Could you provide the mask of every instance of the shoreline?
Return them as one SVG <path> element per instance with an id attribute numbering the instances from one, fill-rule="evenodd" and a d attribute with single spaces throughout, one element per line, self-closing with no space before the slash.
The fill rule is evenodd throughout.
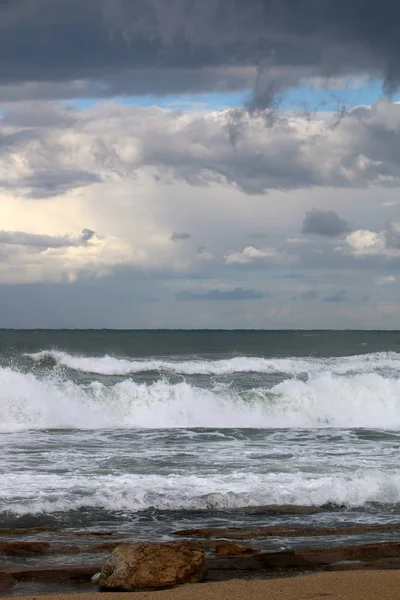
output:
<path id="1" fill-rule="evenodd" d="M 173 531 L 170 535 L 175 537 L 174 541 L 160 543 L 171 546 L 190 545 L 194 549 L 204 552 L 206 569 L 198 586 L 236 584 L 261 586 L 274 587 L 280 582 L 297 580 L 303 582 L 310 576 L 327 575 L 329 582 L 333 577 L 347 574 L 362 579 L 367 573 L 370 578 L 383 571 L 390 577 L 390 573 L 400 573 L 400 536 L 399 525 L 387 523 L 366 527 L 369 532 L 374 531 L 377 539 L 374 543 L 346 545 L 349 535 L 361 527 L 316 528 L 303 531 L 300 527 L 278 529 L 273 526 L 250 528 L 228 527 Z M 104 594 L 91 579 L 106 563 L 111 552 L 118 546 L 143 544 L 130 535 L 101 531 L 79 531 L 53 530 L 43 527 L 28 529 L 0 529 L 0 555 L 2 559 L 0 569 L 0 597 L 61 598 L 98 598 Z M 313 534 L 321 543 L 320 547 L 289 548 L 284 550 L 260 550 L 255 543 L 260 539 L 266 539 L 278 533 L 289 537 L 298 534 Z M 335 535 L 335 543 L 327 546 L 322 543 L 327 533 Z M 391 541 L 379 539 L 379 533 L 384 534 L 389 531 L 393 534 Z M 107 592 L 107 600 L 111 600 L 110 594 L 118 598 L 130 592 Z M 284 584 L 283 588 L 300 585 L 300 583 Z M 182 588 L 198 589 L 187 583 Z M 140 592 L 157 594 L 162 592 Z M 176 593 L 181 587 L 173 588 Z"/>
<path id="2" fill-rule="evenodd" d="M 140 594 L 139 598 L 155 600 L 309 600 L 377 600 L 392 600 L 398 597 L 400 585 L 400 570 L 388 571 L 378 571 L 323 573 L 259 581 L 237 580 L 233 579 L 225 582 L 211 583 L 187 584 L 179 587 L 157 591 L 127 592 L 96 592 L 67 594 L 16 596 L 5 596 L 5 600 L 11 600 L 17 598 L 30 598 L 36 600 L 127 600 Z"/>

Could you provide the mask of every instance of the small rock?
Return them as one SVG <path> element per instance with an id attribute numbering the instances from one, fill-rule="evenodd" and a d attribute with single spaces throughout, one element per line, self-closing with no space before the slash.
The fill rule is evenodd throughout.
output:
<path id="1" fill-rule="evenodd" d="M 188 543 L 178 544 L 174 543 L 122 545 L 116 548 L 110 556 L 109 561 L 102 570 L 99 580 L 100 587 L 108 589 L 119 589 L 129 591 L 144 589 L 157 589 L 171 587 L 179 584 L 199 582 L 205 572 L 205 559 L 203 550 L 191 547 Z"/>

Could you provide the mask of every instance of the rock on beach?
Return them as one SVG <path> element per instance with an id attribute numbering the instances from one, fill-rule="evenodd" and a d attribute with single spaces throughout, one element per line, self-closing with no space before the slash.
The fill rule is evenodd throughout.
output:
<path id="1" fill-rule="evenodd" d="M 99 580 L 100 587 L 104 589 L 115 589 L 129 591 L 145 589 L 162 589 L 185 583 L 195 583 L 200 581 L 205 572 L 205 558 L 203 550 L 193 547 L 187 543 L 177 544 L 171 543 L 155 544 L 121 545 L 112 552 L 108 562 L 102 569 Z"/>

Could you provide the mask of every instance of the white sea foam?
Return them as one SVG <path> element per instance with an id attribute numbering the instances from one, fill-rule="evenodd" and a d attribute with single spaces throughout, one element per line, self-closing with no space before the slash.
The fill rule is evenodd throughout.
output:
<path id="1" fill-rule="evenodd" d="M 211 389 L 200 388 L 185 382 L 173 384 L 162 378 L 151 384 L 137 383 L 129 379 L 107 386 L 99 382 L 84 385 L 58 379 L 54 376 L 40 378 L 32 374 L 24 374 L 9 368 L 0 368 L 0 431 L 7 432 L 28 429 L 52 429 L 67 428 L 76 429 L 192 428 L 199 427 L 222 428 L 291 428 L 358 427 L 400 429 L 400 379 L 373 373 L 340 375 L 323 372 L 310 375 L 306 382 L 290 378 L 270 389 L 260 388 L 245 392 L 238 392 L 232 387 L 219 385 Z"/>
<path id="2" fill-rule="evenodd" d="M 315 374 L 323 371 L 338 375 L 355 372 L 367 372 L 379 370 L 394 370 L 400 372 L 400 354 L 394 352 L 376 353 L 346 357 L 328 358 L 269 358 L 240 356 L 226 359 L 213 360 L 199 359 L 195 360 L 131 359 L 113 357 L 108 355 L 100 357 L 89 357 L 69 354 L 61 351 L 43 351 L 26 355 L 36 361 L 51 359 L 61 365 L 77 371 L 103 375 L 126 375 L 150 371 L 182 374 L 187 375 L 227 375 L 237 373 L 280 373 L 292 376 L 298 376 L 302 374 Z"/>
<path id="3" fill-rule="evenodd" d="M 277 473 L 261 474 L 247 473 L 209 476 L 185 475 L 100 475 L 92 476 L 87 473 L 60 476 L 55 474 L 13 473 L 5 476 L 0 493 L 1 511 L 22 515 L 27 514 L 50 513 L 87 508 L 98 508 L 113 511 L 140 511 L 152 508 L 163 510 L 206 510 L 229 509 L 253 506 L 288 504 L 310 506 L 321 506 L 328 503 L 353 507 L 361 507 L 368 503 L 394 504 L 400 502 L 400 473 L 375 470 L 361 470 L 351 474 L 319 475 L 310 476 L 303 473 Z"/>
<path id="4" fill-rule="evenodd" d="M 60 351 L 44 351 L 27 355 L 36 361 L 41 361 L 45 359 L 53 359 L 56 363 L 74 370 L 101 375 L 125 375 L 143 372 L 159 372 L 174 373 L 186 375 L 219 375 L 232 374 L 238 372 L 246 372 L 271 373 L 277 371 L 284 373 L 299 374 L 309 369 L 309 363 L 300 359 L 269 359 L 254 357 L 236 357 L 228 359 L 212 360 L 170 360 L 154 359 L 132 360 L 109 356 L 95 357 L 76 356 Z"/>
<path id="5" fill-rule="evenodd" d="M 215 510 L 267 505 L 290 504 L 320 506 L 329 503 L 361 508 L 369 503 L 400 504 L 400 471 L 397 458 L 398 432 L 400 428 L 400 354 L 392 352 L 333 358 L 270 358 L 238 356 L 219 360 L 171 358 L 140 359 L 76 356 L 58 350 L 28 355 L 35 363 L 33 372 L 25 373 L 13 367 L 0 367 L 0 434 L 4 449 L 0 456 L 0 512 L 18 515 L 52 513 L 86 509 L 135 512 L 153 508 L 163 510 Z M 353 431 L 360 428 L 393 430 L 388 432 Z M 139 383 L 137 373 L 158 372 L 158 376 L 142 376 Z M 253 389 L 238 389 L 244 379 Z M 228 431 L 232 429 L 253 428 L 258 431 Z M 186 428 L 216 428 L 214 432 Z M 244 377 L 232 377 L 236 373 L 249 373 Z M 178 381 L 171 374 L 184 375 Z"/>

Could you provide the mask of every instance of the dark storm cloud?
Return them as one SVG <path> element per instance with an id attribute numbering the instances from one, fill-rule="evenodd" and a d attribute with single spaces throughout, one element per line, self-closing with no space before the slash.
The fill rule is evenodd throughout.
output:
<path id="1" fill-rule="evenodd" d="M 344 220 L 340 218 L 336 212 L 329 210 L 327 211 L 315 209 L 307 212 L 303 221 L 302 232 L 309 234 L 315 234 L 323 236 L 333 237 L 338 236 L 349 231 L 351 228 L 349 224 Z"/>
<path id="2" fill-rule="evenodd" d="M 84 229 L 79 236 L 53 236 L 29 233 L 17 231 L 8 231 L 0 230 L 0 245 L 15 245 L 28 246 L 34 248 L 44 249 L 53 248 L 60 248 L 84 246 L 95 235 L 95 232 L 89 229 Z"/>
<path id="3" fill-rule="evenodd" d="M 226 301 L 235 300 L 255 300 L 264 298 L 265 294 L 253 289 L 247 289 L 239 287 L 232 290 L 221 290 L 217 289 L 202 293 L 180 292 L 174 297 L 179 301 L 218 301 L 222 300 Z"/>
<path id="4" fill-rule="evenodd" d="M 0 79 L 2 84 L 1 97 L 3 101 L 19 98 L 151 93 L 160 94 L 217 89 L 224 90 L 242 89 L 252 82 L 255 91 L 249 106 L 256 108 L 270 104 L 285 88 L 298 84 L 303 77 L 365 74 L 384 78 L 387 90 L 392 90 L 399 83 L 400 65 L 400 37 L 398 33 L 400 6 L 395 0 L 372 0 L 339 2 L 335 0 L 207 0 L 198 3 L 191 0 L 84 0 L 14 0 L 0 3 Z"/>

